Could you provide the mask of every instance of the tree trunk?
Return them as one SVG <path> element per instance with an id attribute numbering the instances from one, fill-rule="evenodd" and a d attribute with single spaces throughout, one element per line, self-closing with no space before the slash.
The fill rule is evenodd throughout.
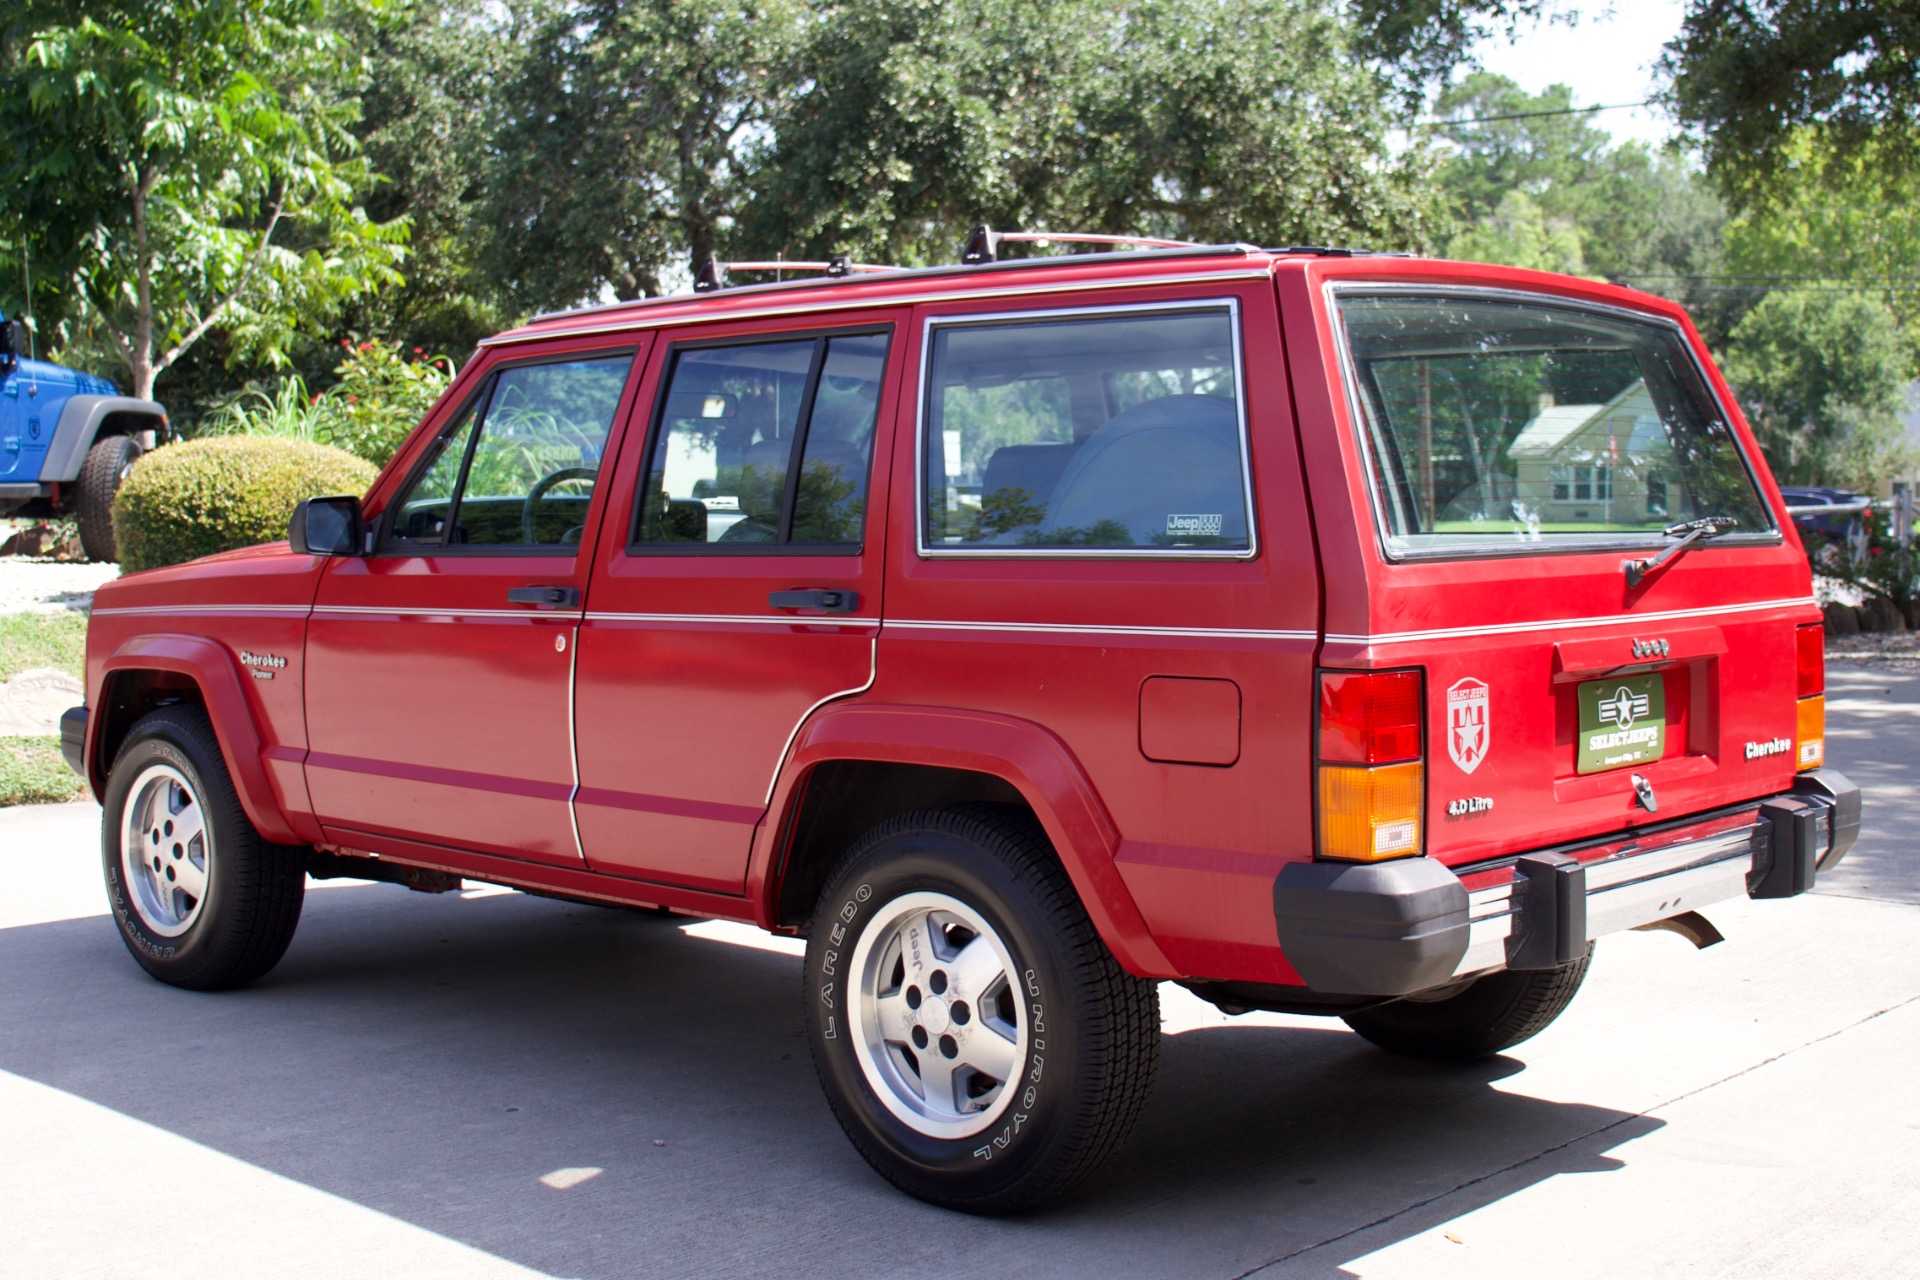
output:
<path id="1" fill-rule="evenodd" d="M 137 173 L 133 199 L 133 213 L 137 282 L 136 305 L 129 363 L 132 396 L 137 399 L 151 399 L 157 371 L 153 359 L 152 258 L 149 249 L 146 219 L 146 199 L 159 173 L 156 169 Z"/>

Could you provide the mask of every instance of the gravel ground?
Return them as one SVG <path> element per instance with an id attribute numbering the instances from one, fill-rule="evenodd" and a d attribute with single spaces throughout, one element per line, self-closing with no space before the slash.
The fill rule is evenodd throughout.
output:
<path id="1" fill-rule="evenodd" d="M 112 564 L 62 562 L 40 558 L 0 557 L 0 613 L 31 611 L 46 612 L 84 609 L 90 605 L 93 589 L 119 575 L 119 566 Z"/>

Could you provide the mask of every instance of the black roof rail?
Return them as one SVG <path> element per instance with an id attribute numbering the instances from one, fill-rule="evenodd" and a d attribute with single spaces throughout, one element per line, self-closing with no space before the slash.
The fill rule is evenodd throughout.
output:
<path id="1" fill-rule="evenodd" d="M 764 261 L 734 261 L 722 262 L 711 253 L 697 272 L 693 287 L 696 293 L 712 292 L 725 286 L 727 274 L 740 271 L 770 272 L 802 271 L 822 273 L 829 278 L 845 277 L 855 273 L 893 272 L 902 268 L 879 264 L 855 263 L 842 254 L 823 261 L 774 260 Z"/>
<path id="2" fill-rule="evenodd" d="M 982 223 L 971 232 L 961 251 L 961 262 L 966 265 L 984 265 L 998 260 L 998 248 L 1002 243 L 1013 242 L 1042 244 L 1060 243 L 1167 249 L 1204 247 L 1197 242 L 1157 237 L 1106 234 L 1100 233 L 995 231 Z"/>
<path id="3" fill-rule="evenodd" d="M 1359 257 L 1366 256 L 1395 257 L 1410 257 L 1415 256 L 1405 251 L 1383 251 L 1364 247 L 1312 245 L 1295 245 L 1267 250 L 1277 255 L 1304 255 L 1328 257 Z"/>

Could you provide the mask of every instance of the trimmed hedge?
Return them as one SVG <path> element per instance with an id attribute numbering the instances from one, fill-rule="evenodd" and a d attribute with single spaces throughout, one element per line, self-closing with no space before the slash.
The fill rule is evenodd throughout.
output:
<path id="1" fill-rule="evenodd" d="M 113 521 L 122 567 L 129 572 L 178 563 L 217 552 L 285 538 L 290 514 L 302 498 L 332 494 L 365 493 L 377 471 L 370 463 L 336 448 L 285 438 L 231 436 L 202 438 L 168 445 L 142 458 L 125 479 L 114 504 Z"/>

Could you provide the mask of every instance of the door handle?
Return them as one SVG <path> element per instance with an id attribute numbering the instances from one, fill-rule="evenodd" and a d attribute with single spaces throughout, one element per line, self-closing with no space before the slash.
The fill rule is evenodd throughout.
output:
<path id="1" fill-rule="evenodd" d="M 508 602 L 514 604 L 529 604 L 545 608 L 578 608 L 581 596 L 580 589 L 573 587 L 544 585 L 511 588 L 507 593 Z"/>
<path id="2" fill-rule="evenodd" d="M 768 601 L 773 608 L 785 610 L 811 610 L 836 613 L 853 613 L 859 608 L 859 596 L 857 592 L 825 589 L 801 589 L 771 592 Z"/>

